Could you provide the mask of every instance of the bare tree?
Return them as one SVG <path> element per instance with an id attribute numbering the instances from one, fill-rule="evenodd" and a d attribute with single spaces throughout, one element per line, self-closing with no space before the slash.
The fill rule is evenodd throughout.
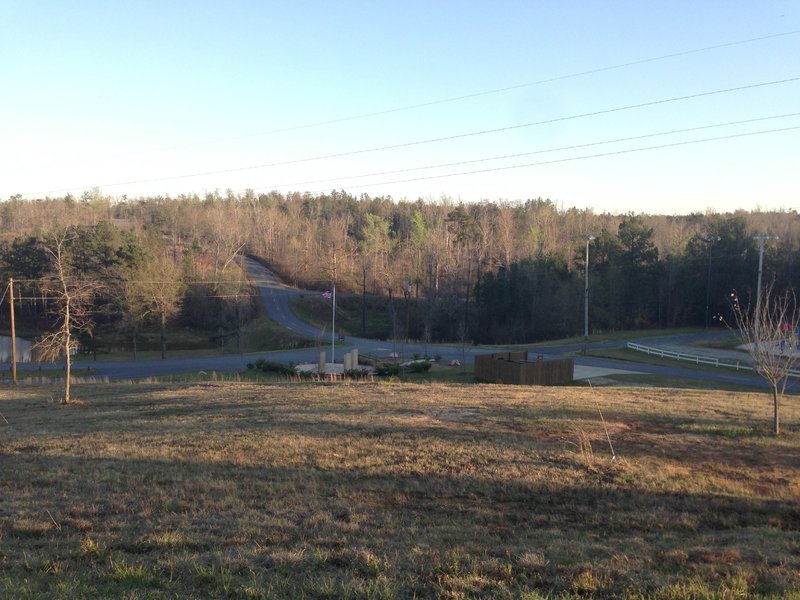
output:
<path id="1" fill-rule="evenodd" d="M 148 264 L 144 263 L 133 270 L 120 284 L 117 289 L 117 299 L 122 308 L 122 325 L 123 329 L 130 332 L 132 342 L 133 360 L 137 360 L 138 348 L 138 339 L 140 328 L 153 309 L 152 304 L 149 300 L 151 296 L 150 292 L 153 286 L 150 282 L 151 278 L 160 276 L 160 273 L 155 274 Z"/>
<path id="2" fill-rule="evenodd" d="M 145 303 L 150 313 L 156 316 L 159 323 L 161 360 L 166 359 L 166 323 L 180 311 L 181 301 L 185 290 L 185 286 L 180 268 L 168 257 L 160 257 L 149 263 L 142 275 L 145 279 L 140 282 Z"/>
<path id="3" fill-rule="evenodd" d="M 44 241 L 44 248 L 50 257 L 52 266 L 52 274 L 41 283 L 45 293 L 55 299 L 57 325 L 55 329 L 42 337 L 36 342 L 35 347 L 41 359 L 47 361 L 55 361 L 63 355 L 65 359 L 65 390 L 62 402 L 67 405 L 71 399 L 71 377 L 72 355 L 77 347 L 76 336 L 83 332 L 91 332 L 92 324 L 90 316 L 93 299 L 99 290 L 99 283 L 88 278 L 76 276 L 69 259 L 69 245 L 79 235 L 73 227 L 53 231 Z"/>
<path id="4" fill-rule="evenodd" d="M 221 298 L 223 307 L 227 312 L 232 309 L 236 324 L 236 331 L 237 351 L 240 355 L 243 351 L 242 344 L 242 326 L 252 307 L 251 302 L 253 290 L 247 279 L 245 271 L 241 263 L 244 257 L 238 256 L 235 262 L 227 266 L 223 280 L 214 283 L 214 292 Z"/>
<path id="5" fill-rule="evenodd" d="M 240 254 L 246 244 L 245 222 L 246 216 L 234 202 L 228 203 L 218 203 L 207 209 L 204 236 L 205 245 L 209 250 L 213 259 L 213 280 L 219 280 L 222 275 Z"/>
<path id="6" fill-rule="evenodd" d="M 749 306 L 743 306 L 734 292 L 731 298 L 732 309 L 735 323 L 734 330 L 746 346 L 753 362 L 754 370 L 769 383 L 773 399 L 773 432 L 777 435 L 780 430 L 779 410 L 789 377 L 800 364 L 800 355 L 798 335 L 800 324 L 800 309 L 794 289 L 788 290 L 781 295 L 774 292 L 773 286 L 769 285 L 763 291 L 756 309 L 751 311 Z"/>

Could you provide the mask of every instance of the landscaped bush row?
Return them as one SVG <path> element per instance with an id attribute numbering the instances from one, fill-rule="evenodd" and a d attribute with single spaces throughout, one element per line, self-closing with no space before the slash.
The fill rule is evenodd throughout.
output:
<path id="1" fill-rule="evenodd" d="M 429 371 L 431 367 L 431 363 L 427 361 L 416 360 L 406 365 L 394 364 L 384 364 L 375 367 L 376 374 L 380 376 L 396 376 L 405 371 L 413 373 L 424 373 Z"/>
<path id="2" fill-rule="evenodd" d="M 273 361 L 269 361 L 264 359 L 258 359 L 253 363 L 248 363 L 247 366 L 248 370 L 258 369 L 266 373 L 274 373 L 282 375 L 293 376 L 298 375 L 293 365 L 289 364 L 289 365 Z"/>

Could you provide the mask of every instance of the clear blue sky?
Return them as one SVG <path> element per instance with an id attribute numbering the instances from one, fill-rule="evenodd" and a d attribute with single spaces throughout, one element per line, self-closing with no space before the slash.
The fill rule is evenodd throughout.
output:
<path id="1" fill-rule="evenodd" d="M 800 3 L 796 1 L 648 1 L 390 2 L 376 1 L 84 2 L 0 0 L 0 197 L 79 194 L 97 185 L 108 195 L 203 193 L 212 190 L 346 191 L 412 199 L 511 200 L 546 197 L 564 206 L 615 212 L 681 213 L 763 208 L 800 209 L 800 129 L 633 152 L 639 148 L 800 126 L 800 105 L 800 80 L 590 116 L 582 115 L 678 97 L 800 77 Z M 543 121 L 553 122 L 449 140 L 314 160 L 310 159 Z M 765 117 L 769 120 L 569 149 L 562 148 Z M 645 62 L 638 61 L 767 36 L 774 37 Z M 428 103 L 502 89 L 515 88 L 436 104 Z M 486 169 L 503 170 L 430 178 Z M 580 156 L 624 152 L 584 160 Z M 384 112 L 421 104 L 429 106 Z"/>

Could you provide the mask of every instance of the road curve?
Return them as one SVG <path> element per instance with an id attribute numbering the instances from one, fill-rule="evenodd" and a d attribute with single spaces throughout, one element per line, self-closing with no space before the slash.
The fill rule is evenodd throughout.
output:
<path id="1" fill-rule="evenodd" d="M 319 292 L 301 290 L 282 284 L 271 271 L 253 259 L 244 258 L 242 262 L 258 292 L 267 315 L 279 325 L 318 341 L 318 347 L 293 350 L 283 350 L 245 355 L 224 355 L 196 358 L 158 360 L 79 362 L 74 367 L 73 374 L 77 377 L 85 376 L 101 380 L 115 380 L 136 379 L 203 372 L 236 372 L 244 370 L 248 362 L 261 358 L 286 363 L 317 362 L 320 351 L 326 351 L 326 360 L 331 361 L 331 350 L 335 352 L 336 362 L 341 362 L 342 343 L 338 339 L 332 349 L 330 331 L 323 331 L 299 319 L 290 308 L 290 298 Z M 475 355 L 503 351 L 502 347 L 485 348 L 469 345 L 429 344 L 347 337 L 344 341 L 348 347 L 356 347 L 363 353 L 386 356 L 394 352 L 402 358 L 410 358 L 416 354 L 423 356 L 440 355 L 443 361 L 458 360 L 465 364 L 472 363 Z M 576 356 L 575 365 L 611 369 L 622 369 L 638 373 L 747 386 L 766 387 L 764 381 L 758 376 L 724 370 L 712 371 L 687 369 L 680 365 L 666 367 L 614 360 Z M 560 358 L 581 350 L 582 344 L 555 344 L 551 346 L 536 346 L 529 349 L 531 355 L 541 354 L 546 358 Z M 688 340 L 696 341 L 696 333 L 640 340 L 649 345 L 679 344 Z M 19 364 L 19 372 L 33 372 L 43 369 L 59 369 L 60 365 Z M 588 348 L 604 348 L 623 347 L 625 342 L 600 342 L 587 344 Z M 795 393 L 800 390 L 800 382 L 790 382 L 789 390 Z"/>
<path id="2" fill-rule="evenodd" d="M 268 316 L 274 321 L 283 327 L 297 333 L 315 338 L 321 339 L 323 332 L 298 318 L 289 307 L 290 298 L 318 292 L 308 292 L 287 286 L 280 282 L 271 271 L 255 260 L 246 256 L 242 261 L 242 265 L 248 273 L 251 281 L 257 288 L 261 301 Z"/>
<path id="3" fill-rule="evenodd" d="M 330 345 L 325 346 L 324 332 L 302 321 L 291 311 L 289 300 L 294 296 L 319 293 L 289 287 L 281 283 L 270 270 L 248 257 L 243 264 L 257 287 L 268 316 L 281 326 L 313 337 L 323 342 L 321 348 L 307 351 L 310 362 L 314 362 L 320 349 L 330 351 Z M 622 369 L 633 372 L 675 378 L 691 379 L 735 385 L 765 387 L 764 380 L 755 375 L 724 370 L 708 371 L 685 368 L 678 363 L 674 366 L 660 366 L 615 360 L 576 356 L 575 365 L 608 369 Z M 349 337 L 344 341 L 363 352 L 384 356 L 395 351 L 399 356 L 409 358 L 416 354 L 423 356 L 438 354 L 446 361 L 455 360 L 472 364 L 475 354 L 503 351 L 502 346 L 489 349 L 469 345 L 427 344 L 394 342 L 355 337 Z M 555 344 L 551 346 L 537 346 L 528 350 L 531 355 L 541 354 L 546 358 L 559 358 L 580 351 L 582 344 Z M 698 341 L 698 334 L 678 334 L 642 340 L 643 343 L 657 345 L 678 345 Z M 588 343 L 588 348 L 620 348 L 625 346 L 625 341 Z M 791 385 L 792 388 L 800 388 L 799 382 Z M 330 352 L 326 358 L 330 360 Z"/>

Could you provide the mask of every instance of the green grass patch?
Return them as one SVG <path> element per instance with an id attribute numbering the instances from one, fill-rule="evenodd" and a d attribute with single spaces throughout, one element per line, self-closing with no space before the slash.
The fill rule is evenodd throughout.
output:
<path id="1" fill-rule="evenodd" d="M 689 344 L 702 348 L 706 348 L 726 350 L 736 350 L 742 343 L 741 339 L 733 332 L 728 331 L 726 335 L 716 336 L 705 338 L 700 341 Z"/>
<path id="2" fill-rule="evenodd" d="M 242 345 L 244 353 L 312 347 L 317 344 L 316 340 L 284 328 L 265 316 L 261 316 L 247 323 L 242 332 Z M 232 353 L 236 352 L 236 341 L 231 339 L 225 347 Z"/>
<path id="3" fill-rule="evenodd" d="M 738 385 L 715 381 L 706 381 L 699 379 L 672 377 L 650 374 L 610 374 L 598 378 L 576 381 L 575 385 L 579 386 L 622 387 L 637 387 L 717 391 L 740 392 L 763 392 L 763 389 L 756 386 Z"/>
<path id="4" fill-rule="evenodd" d="M 466 384 L 475 383 L 474 370 L 472 365 L 456 366 L 452 366 L 444 364 L 432 363 L 430 369 L 426 372 L 415 373 L 406 371 L 400 375 L 401 380 L 412 383 L 455 383 Z"/>
<path id="5" fill-rule="evenodd" d="M 716 367 L 712 365 L 685 360 L 680 360 L 662 357 L 626 348 L 602 348 L 600 349 L 588 349 L 586 353 L 581 355 L 598 358 L 603 358 L 648 365 L 671 367 L 678 367 L 693 370 L 712 372 L 721 372 L 730 373 L 737 370 L 727 367 Z M 753 373 L 750 371 L 742 370 L 743 373 Z"/>
<path id="6" fill-rule="evenodd" d="M 243 326 L 241 333 L 241 347 L 234 332 L 216 332 L 181 329 L 170 330 L 167 334 L 167 358 L 194 358 L 238 354 L 240 350 L 243 354 L 276 350 L 302 348 L 315 346 L 317 342 L 311 338 L 296 333 L 282 327 L 267 317 L 261 316 L 251 320 Z M 131 347 L 110 346 L 101 342 L 98 346 L 98 354 L 79 354 L 75 361 L 82 364 L 97 361 L 125 361 L 134 359 Z M 140 350 L 136 353 L 138 360 L 157 359 L 161 357 L 158 332 L 150 332 L 139 341 Z"/>
<path id="7" fill-rule="evenodd" d="M 667 335 L 677 335 L 701 333 L 706 330 L 694 328 L 680 328 L 676 329 L 657 329 L 617 331 L 593 333 L 587 342 L 582 335 L 565 338 L 549 340 L 528 344 L 506 345 L 481 345 L 481 347 L 492 348 L 519 348 L 519 349 L 591 343 L 637 340 L 652 337 L 661 337 Z"/>
<path id="8" fill-rule="evenodd" d="M 687 423 L 681 425 L 680 428 L 686 431 L 721 436 L 726 438 L 735 439 L 748 438 L 756 436 L 766 436 L 770 435 L 769 427 L 763 426 L 739 426 L 730 424 L 710 423 Z"/>
<path id="9" fill-rule="evenodd" d="M 392 324 L 388 298 L 366 296 L 366 327 L 362 327 L 362 299 L 360 295 L 337 295 L 336 310 L 336 331 L 343 335 L 365 337 L 375 339 L 389 339 L 392 335 Z M 301 297 L 297 296 L 290 299 L 290 306 L 297 316 L 316 327 L 330 331 L 332 315 L 332 301 L 324 299 L 320 294 L 307 294 Z M 401 311 L 401 305 L 395 298 L 396 310 Z M 400 312 L 397 317 L 400 321 Z"/>

